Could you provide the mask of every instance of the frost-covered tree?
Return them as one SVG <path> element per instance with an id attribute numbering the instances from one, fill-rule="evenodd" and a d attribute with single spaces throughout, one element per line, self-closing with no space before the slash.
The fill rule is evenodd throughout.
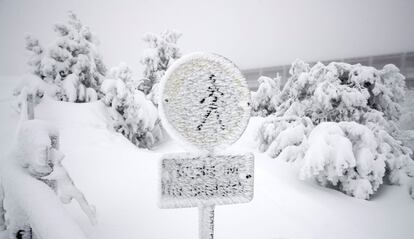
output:
<path id="1" fill-rule="evenodd" d="M 273 79 L 269 77 L 263 76 L 259 77 L 258 81 L 259 85 L 257 92 L 252 92 L 251 99 L 252 97 L 252 111 L 253 115 L 264 116 L 270 115 L 270 114 L 274 113 L 279 100 L 281 90 L 280 88 L 281 78 L 279 75 Z"/>
<path id="2" fill-rule="evenodd" d="M 27 35 L 25 39 L 26 47 L 24 48 L 29 51 L 30 55 L 28 60 L 28 64 L 30 67 L 30 72 L 35 75 L 41 78 L 42 76 L 41 63 L 44 51 L 44 48 L 40 45 L 39 40 L 30 35 Z"/>
<path id="3" fill-rule="evenodd" d="M 99 98 L 99 90 L 106 71 L 106 69 L 97 50 L 97 40 L 90 30 L 88 26 L 83 25 L 73 12 L 69 12 L 67 24 L 55 24 L 54 29 L 58 36 L 56 42 L 46 49 L 41 46 L 38 40 L 31 36 L 26 36 L 26 48 L 31 54 L 28 63 L 31 73 L 49 84 L 56 85 L 59 89 L 54 97 L 60 100 L 75 102 L 86 102 L 95 100 Z"/>
<path id="4" fill-rule="evenodd" d="M 114 120 L 114 127 L 116 131 L 121 133 L 133 143 L 139 147 L 150 148 L 162 139 L 162 132 L 157 110 L 153 103 L 145 97 L 144 93 L 138 89 L 138 84 L 132 77 L 130 68 L 126 64 L 122 63 L 118 66 L 111 69 L 107 79 L 102 84 L 103 99 L 104 103 L 112 108 L 112 116 Z"/>
<path id="5" fill-rule="evenodd" d="M 302 61 L 295 61 L 290 70 L 291 75 L 279 96 L 279 100 L 274 113 L 265 120 L 258 132 L 258 139 L 260 146 L 260 150 L 265 151 L 272 157 L 279 157 L 288 161 L 298 160 L 303 163 L 301 178 L 311 177 L 324 185 L 330 184 L 355 197 L 367 199 L 375 192 L 385 176 L 390 183 L 397 184 L 405 184 L 414 174 L 414 162 L 412 158 L 412 151 L 404 145 L 404 140 L 396 123 L 401 115 L 400 102 L 404 93 L 404 77 L 399 73 L 399 69 L 393 65 L 386 65 L 380 71 L 372 67 L 333 62 L 326 66 L 319 62 L 312 67 Z"/>
<path id="6" fill-rule="evenodd" d="M 156 105 L 158 104 L 158 84 L 162 77 L 164 76 L 165 72 L 172 63 L 181 56 L 181 54 L 177 44 L 178 39 L 181 37 L 181 33 L 173 30 L 166 30 L 159 35 L 152 33 L 146 33 L 143 38 L 143 40 L 147 46 L 142 57 L 140 62 L 144 67 L 143 74 L 143 78 L 139 84 L 139 89 L 146 94 L 150 100 Z"/>

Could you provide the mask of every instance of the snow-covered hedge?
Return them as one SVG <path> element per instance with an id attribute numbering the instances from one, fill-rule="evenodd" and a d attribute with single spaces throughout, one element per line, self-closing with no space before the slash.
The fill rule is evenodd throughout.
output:
<path id="1" fill-rule="evenodd" d="M 160 121 L 158 117 L 158 111 L 152 102 L 148 100 L 142 91 L 138 90 L 138 82 L 134 81 L 129 67 L 126 64 L 122 63 L 118 66 L 111 69 L 108 78 L 103 83 L 101 89 L 104 95 L 103 99 L 104 103 L 112 108 L 112 115 L 115 123 L 114 127 L 116 131 L 121 133 L 133 143 L 139 147 L 150 148 L 162 139 L 162 130 Z"/>
<path id="2" fill-rule="evenodd" d="M 41 97 L 45 94 L 50 95 L 55 99 L 72 102 L 88 102 L 98 99 L 100 86 L 106 73 L 106 69 L 97 50 L 97 40 L 88 27 L 82 24 L 75 14 L 70 12 L 68 16 L 68 22 L 65 24 L 55 24 L 54 29 L 58 36 L 56 42 L 46 49 L 41 46 L 38 40 L 31 36 L 26 36 L 26 48 L 30 53 L 28 64 L 30 68 L 31 78 L 32 82 L 25 81 L 25 84 L 34 91 L 36 96 Z M 19 94 L 22 87 L 20 86 L 15 93 Z"/>
<path id="3" fill-rule="evenodd" d="M 345 193 L 360 198 L 368 199 L 378 188 L 383 183 L 384 175 L 391 184 L 405 184 L 409 178 L 414 176 L 414 163 L 411 149 L 405 146 L 404 138 L 397 125 L 401 112 L 400 102 L 403 98 L 405 85 L 404 78 L 399 72 L 398 68 L 393 65 L 386 65 L 381 71 L 371 67 L 333 62 L 326 66 L 319 62 L 312 67 L 302 61 L 298 60 L 292 64 L 290 71 L 291 76 L 279 94 L 265 97 L 273 101 L 267 101 L 268 108 L 274 108 L 259 129 L 257 137 L 260 151 L 266 152 L 271 156 L 290 161 L 299 160 L 303 165 L 301 171 L 301 178 L 314 178 L 323 185 L 331 185 L 336 186 Z M 262 82 L 263 87 L 268 88 L 268 82 Z"/>

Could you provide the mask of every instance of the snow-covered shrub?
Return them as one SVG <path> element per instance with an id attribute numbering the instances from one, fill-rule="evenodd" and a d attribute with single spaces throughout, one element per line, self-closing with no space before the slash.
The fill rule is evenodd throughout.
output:
<path id="1" fill-rule="evenodd" d="M 392 121 L 384 121 L 381 113 L 377 112 L 367 113 L 367 127 L 371 129 L 375 136 L 380 142 L 380 152 L 385 155 L 386 161 L 387 178 L 391 184 L 406 184 L 409 179 L 414 176 L 414 162 L 412 158 L 413 154 L 412 150 L 406 146 L 407 144 L 397 125 Z M 413 197 L 414 199 L 414 192 L 411 192 Z"/>
<path id="2" fill-rule="evenodd" d="M 258 142 L 260 143 L 259 150 L 263 152 L 267 152 L 271 157 L 278 157 L 288 161 L 294 161 L 299 158 L 303 158 L 304 148 L 306 145 L 307 139 L 306 137 L 313 128 L 313 124 L 310 119 L 306 117 L 288 116 L 281 117 L 268 117 L 259 128 L 257 136 Z"/>
<path id="3" fill-rule="evenodd" d="M 113 109 L 114 127 L 116 131 L 121 133 L 133 143 L 139 147 L 151 148 L 155 144 L 162 139 L 162 133 L 160 121 L 158 117 L 158 111 L 152 102 L 146 98 L 143 92 L 137 89 L 138 85 L 136 81 L 133 80 L 130 68 L 123 63 L 118 66 L 111 69 L 109 74 L 109 78 L 104 81 L 102 85 L 102 91 L 104 95 L 103 99 L 104 103 Z"/>
<path id="4" fill-rule="evenodd" d="M 168 68 L 173 62 L 181 56 L 181 54 L 177 44 L 178 39 L 181 37 L 181 33 L 173 30 L 166 30 L 159 35 L 151 33 L 146 33 L 143 38 L 143 41 L 147 44 L 147 48 L 144 51 L 143 57 L 141 58 L 141 62 L 144 67 L 143 74 L 143 78 L 140 82 L 138 87 L 156 106 L 158 103 L 158 84 Z"/>
<path id="5" fill-rule="evenodd" d="M 314 178 L 323 185 L 332 185 L 337 186 L 346 193 L 355 197 L 363 199 L 368 199 L 379 187 L 383 182 L 383 177 L 385 173 L 385 163 L 386 155 L 383 154 L 378 143 L 380 142 L 369 128 L 360 124 L 353 122 L 342 122 L 338 123 L 332 122 L 323 122 L 314 128 L 310 134 L 308 140 L 308 146 L 303 161 L 304 165 L 301 169 L 301 178 Z"/>
<path id="6" fill-rule="evenodd" d="M 296 61 L 292 66 L 290 71 L 292 75 L 289 79 L 282 91 L 280 103 L 277 107 L 276 114 L 281 115 L 293 108 L 303 110 L 302 114 L 308 116 L 315 123 L 327 121 L 334 121 L 336 122 L 345 120 L 362 122 L 364 113 L 374 110 L 382 112 L 387 120 L 396 120 L 400 115 L 400 102 L 403 97 L 399 97 L 404 91 L 404 78 L 399 72 L 398 68 L 392 65 L 386 65 L 382 70 L 378 70 L 372 67 L 333 62 L 326 66 L 319 62 L 311 68 L 301 61 Z M 300 103 L 300 105 L 294 103 Z"/>
<path id="7" fill-rule="evenodd" d="M 74 13 L 70 12 L 68 16 L 68 22 L 65 24 L 55 24 L 54 29 L 58 36 L 58 38 L 55 43 L 45 50 L 41 45 L 38 40 L 30 36 L 26 36 L 26 48 L 31 54 L 28 63 L 31 73 L 46 83 L 43 85 L 52 85 L 57 88 L 53 95 L 55 99 L 73 102 L 86 102 L 96 100 L 99 96 L 99 88 L 106 73 L 106 69 L 97 50 L 97 41 L 95 37 L 87 26 L 83 25 Z M 39 85 L 38 83 L 28 83 Z M 44 88 L 50 88 L 45 86 Z"/>
<path id="8" fill-rule="evenodd" d="M 275 109 L 278 104 L 279 99 L 281 90 L 280 89 L 280 84 L 281 80 L 280 75 L 273 79 L 265 76 L 261 76 L 258 80 L 259 84 L 258 90 L 256 92 L 252 92 L 251 96 L 252 100 L 252 111 L 253 115 L 264 116 L 270 115 L 275 112 Z"/>
<path id="9" fill-rule="evenodd" d="M 397 122 L 401 114 L 400 102 L 403 98 L 405 85 L 404 76 L 399 73 L 399 69 L 393 65 L 386 65 L 380 71 L 372 67 L 333 62 L 326 66 L 321 63 L 317 63 L 312 67 L 302 61 L 298 60 L 292 64 L 290 71 L 291 75 L 281 92 L 275 108 L 275 112 L 268 117 L 259 129 L 258 136 L 261 151 L 266 151 L 271 157 L 278 157 L 288 160 L 300 159 L 303 164 L 301 178 L 311 177 L 323 184 L 337 185 L 339 189 L 353 196 L 366 199 L 376 191 L 385 175 L 392 184 L 404 184 L 408 178 L 414 176 L 414 162 L 411 157 L 412 151 L 404 145 L 404 139 L 398 127 Z M 338 122 L 329 124 L 323 122 Z M 313 131 L 311 125 L 316 125 Z"/>

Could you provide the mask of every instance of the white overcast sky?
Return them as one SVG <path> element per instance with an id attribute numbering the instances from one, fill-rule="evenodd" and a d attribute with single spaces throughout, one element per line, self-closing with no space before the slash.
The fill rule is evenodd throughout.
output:
<path id="1" fill-rule="evenodd" d="M 85 25 L 89 25 L 100 40 L 99 48 L 106 64 L 110 67 L 124 61 L 137 73 L 140 69 L 139 60 L 144 46 L 140 38 L 147 31 L 159 32 L 170 27 L 184 33 L 179 44 L 184 54 L 195 51 L 216 52 L 233 60 L 241 69 L 287 64 L 298 58 L 311 61 L 337 58 L 391 53 L 405 51 L 414 51 L 414 0 L 349 0 L 345 1 L 333 0 L 273 0 L 230 1 L 220 0 L 198 1 L 164 0 L 118 0 L 114 1 L 92 0 L 63 1 L 51 0 L 0 0 L 0 75 L 19 75 L 26 71 L 26 57 L 24 47 L 24 37 L 26 33 L 31 33 L 40 39 L 43 45 L 51 44 L 56 38 L 51 26 L 55 23 L 65 21 L 67 10 L 74 10 Z"/>

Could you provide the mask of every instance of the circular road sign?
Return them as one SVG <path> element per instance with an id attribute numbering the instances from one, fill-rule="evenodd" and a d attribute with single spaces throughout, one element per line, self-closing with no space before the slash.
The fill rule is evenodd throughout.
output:
<path id="1" fill-rule="evenodd" d="M 159 110 L 161 119 L 164 126 L 170 135 L 184 143 L 194 146 L 198 149 L 212 151 L 220 148 L 224 148 L 230 145 L 239 139 L 247 126 L 251 114 L 250 93 L 246 81 L 239 69 L 229 60 L 217 54 L 205 53 L 193 53 L 182 57 L 178 60 L 169 68 L 160 84 Z"/>

